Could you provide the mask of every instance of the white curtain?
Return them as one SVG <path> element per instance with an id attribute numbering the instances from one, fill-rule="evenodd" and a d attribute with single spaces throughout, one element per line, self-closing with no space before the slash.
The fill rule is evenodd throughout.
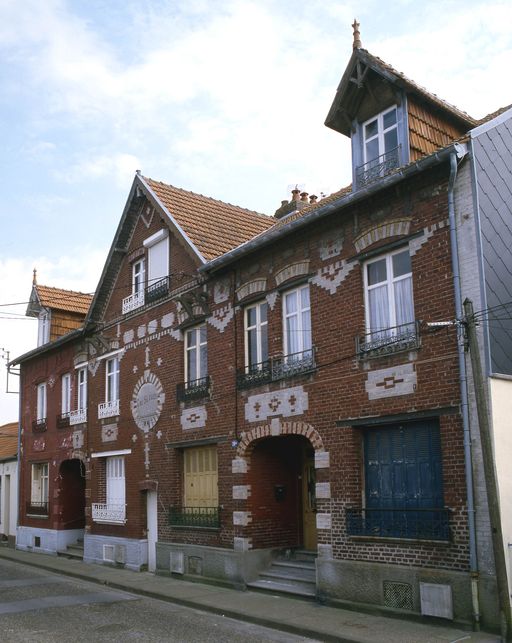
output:
<path id="1" fill-rule="evenodd" d="M 413 329 L 414 315 L 412 289 L 412 277 L 407 277 L 394 283 L 395 306 L 396 326 L 408 325 L 401 329 L 400 332 L 407 332 Z"/>
<path id="2" fill-rule="evenodd" d="M 385 283 L 384 285 L 372 288 L 368 293 L 370 318 L 370 331 L 372 334 L 372 340 L 386 335 L 386 330 L 390 328 L 389 310 L 388 287 Z"/>

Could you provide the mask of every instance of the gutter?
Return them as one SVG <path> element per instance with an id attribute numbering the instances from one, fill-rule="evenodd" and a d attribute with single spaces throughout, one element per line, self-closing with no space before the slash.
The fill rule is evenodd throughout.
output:
<path id="1" fill-rule="evenodd" d="M 223 268 L 249 253 L 254 252 L 316 221 L 324 218 L 340 210 L 350 206 L 399 183 L 405 179 L 449 160 L 452 154 L 458 152 L 462 146 L 458 143 L 454 143 L 449 146 L 402 168 L 369 186 L 343 196 L 323 206 L 318 207 L 311 212 L 276 229 L 271 228 L 263 233 L 200 267 L 199 272 L 213 273 Z"/>
<path id="2" fill-rule="evenodd" d="M 469 546 L 469 557 L 474 631 L 480 631 L 480 613 L 478 591 L 479 572 L 478 567 L 476 533 L 471 444 L 466 357 L 464 343 L 464 337 L 459 326 L 457 348 L 460 379 L 461 412 L 463 425 L 465 476 L 468 511 Z M 454 192 L 454 186 L 457 175 L 457 158 L 463 158 L 467 153 L 467 146 L 459 146 L 459 150 L 450 151 L 450 172 L 448 188 L 448 206 L 450 239 L 456 319 L 459 323 L 464 317 L 462 301 L 460 272 L 459 265 L 458 242 L 456 227 Z"/>

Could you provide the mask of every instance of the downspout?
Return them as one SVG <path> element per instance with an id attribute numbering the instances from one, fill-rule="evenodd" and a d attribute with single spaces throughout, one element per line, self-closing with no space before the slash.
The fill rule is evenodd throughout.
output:
<path id="1" fill-rule="evenodd" d="M 473 626 L 475 631 L 480 631 L 480 615 L 478 591 L 478 584 L 479 576 L 477 554 L 472 460 L 468 394 L 466 368 L 466 358 L 464 346 L 464 340 L 459 327 L 457 344 L 460 379 L 461 411 L 463 426 L 465 473 L 467 500 L 469 537 L 469 555 L 473 617 Z M 448 206 L 451 254 L 454 287 L 456 320 L 461 321 L 463 316 L 460 272 L 459 267 L 458 243 L 456 227 L 454 192 L 454 186 L 457 174 L 457 152 L 451 152 L 450 157 L 450 172 L 448 188 Z"/>
<path id="2" fill-rule="evenodd" d="M 17 550 L 18 542 L 18 528 L 20 523 L 20 519 L 23 513 L 22 508 L 21 501 L 24 496 L 22 493 L 22 471 L 21 462 L 22 452 L 21 445 L 22 417 L 22 399 L 24 391 L 23 388 L 23 370 L 20 364 L 19 395 L 18 427 L 18 437 L 17 464 L 17 506 L 16 525 L 15 548 Z"/>

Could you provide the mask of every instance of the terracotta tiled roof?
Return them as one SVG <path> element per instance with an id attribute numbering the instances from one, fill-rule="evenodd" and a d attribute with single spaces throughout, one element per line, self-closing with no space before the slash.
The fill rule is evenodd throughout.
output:
<path id="1" fill-rule="evenodd" d="M 475 125 L 478 121 L 465 112 L 452 105 L 446 101 L 440 98 L 435 94 L 430 92 L 420 85 L 410 79 L 404 74 L 393 67 L 378 57 L 365 50 L 363 50 L 370 60 L 371 59 L 379 66 L 390 73 L 401 78 L 408 88 L 427 99 L 431 102 L 436 104 L 443 109 L 452 112 L 452 114 L 458 118 L 468 122 Z"/>
<path id="2" fill-rule="evenodd" d="M 300 210 L 296 210 L 290 214 L 283 217 L 276 222 L 274 228 L 280 228 L 293 221 L 302 217 L 307 214 L 336 200 L 352 191 L 352 186 L 351 184 L 331 194 L 312 204 L 306 206 Z"/>
<path id="3" fill-rule="evenodd" d="M 207 260 L 211 260 L 245 242 L 274 225 L 275 219 L 260 213 L 249 210 L 178 188 L 144 177 L 144 179 L 183 230 L 200 253 Z"/>
<path id="4" fill-rule="evenodd" d="M 18 424 L 14 422 L 0 426 L 0 461 L 16 457 L 18 448 Z"/>
<path id="5" fill-rule="evenodd" d="M 510 104 L 495 111 L 487 115 L 478 121 L 477 124 L 480 125 L 489 121 L 499 116 L 503 113 L 511 109 L 512 108 L 512 104 Z"/>
<path id="6" fill-rule="evenodd" d="M 45 286 L 37 284 L 35 287 L 41 305 L 46 308 L 55 309 L 86 315 L 92 300 L 92 296 L 84 293 L 52 287 Z"/>

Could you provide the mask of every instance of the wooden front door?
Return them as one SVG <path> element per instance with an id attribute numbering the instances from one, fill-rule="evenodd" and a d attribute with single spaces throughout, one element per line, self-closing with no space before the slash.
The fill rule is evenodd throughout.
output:
<path id="1" fill-rule="evenodd" d="M 314 454 L 308 450 L 304 452 L 302 478 L 302 495 L 303 517 L 303 545 L 306 550 L 316 550 L 317 546 L 316 511 L 316 497 L 315 493 L 316 473 L 314 461 Z"/>

